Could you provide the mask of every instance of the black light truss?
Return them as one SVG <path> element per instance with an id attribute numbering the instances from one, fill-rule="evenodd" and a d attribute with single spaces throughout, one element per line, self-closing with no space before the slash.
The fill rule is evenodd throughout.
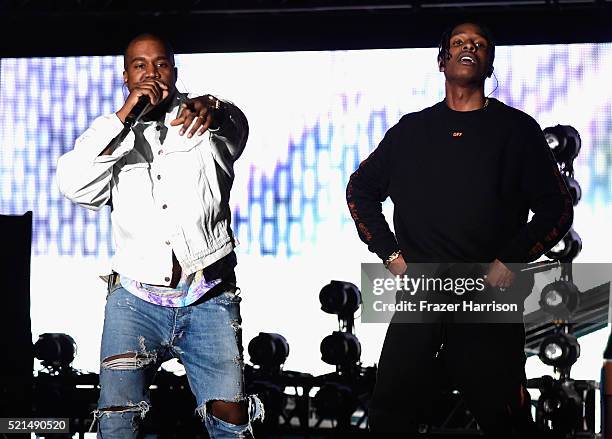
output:
<path id="1" fill-rule="evenodd" d="M 578 337 L 586 335 L 590 333 L 606 327 L 608 320 L 609 299 L 610 291 L 610 283 L 608 282 L 588 290 L 582 293 L 580 307 L 571 320 L 572 333 Z M 537 354 L 539 346 L 543 339 L 553 334 L 555 329 L 555 324 L 552 317 L 540 309 L 525 315 L 525 325 L 526 335 L 525 352 L 529 355 Z"/>

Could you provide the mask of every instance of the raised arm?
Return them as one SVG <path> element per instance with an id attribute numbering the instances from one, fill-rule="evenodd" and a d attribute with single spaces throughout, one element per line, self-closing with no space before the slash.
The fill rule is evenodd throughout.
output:
<path id="1" fill-rule="evenodd" d="M 222 101 L 222 108 L 218 122 L 217 129 L 211 130 L 211 142 L 215 159 L 228 175 L 233 176 L 233 162 L 239 158 L 244 150 L 248 138 L 249 130 L 248 122 L 246 117 L 240 109 L 232 103 L 227 101 Z"/>
<path id="2" fill-rule="evenodd" d="M 112 168 L 115 163 L 131 151 L 134 144 L 134 134 L 130 131 L 125 137 L 121 135 L 124 126 L 116 114 L 98 117 L 87 130 L 76 140 L 74 149 L 61 156 L 58 161 L 56 175 L 60 192 L 70 200 L 88 209 L 99 210 L 110 198 L 110 183 L 112 176 Z"/>
<path id="3" fill-rule="evenodd" d="M 186 133 L 190 137 L 194 135 L 201 135 L 209 131 L 213 155 L 215 160 L 228 175 L 233 178 L 233 164 L 241 155 L 245 147 L 249 131 L 247 119 L 241 110 L 231 102 L 219 99 L 211 95 L 205 95 L 188 99 L 183 105 L 183 109 L 177 118 L 171 122 L 171 126 L 183 125 L 179 133 Z"/>

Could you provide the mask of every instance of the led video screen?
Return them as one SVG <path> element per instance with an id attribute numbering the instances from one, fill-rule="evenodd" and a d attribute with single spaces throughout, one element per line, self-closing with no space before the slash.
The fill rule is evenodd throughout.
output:
<path id="1" fill-rule="evenodd" d="M 236 164 L 236 176 L 231 197 L 233 227 L 239 242 L 237 276 L 242 295 L 243 339 L 245 344 L 260 331 L 284 334 L 292 348 L 285 368 L 314 373 L 330 372 L 333 368 L 320 360 L 319 342 L 338 327 L 336 317 L 321 311 L 317 293 L 332 279 L 360 283 L 360 263 L 378 261 L 359 240 L 345 203 L 345 189 L 349 176 L 403 114 L 430 106 L 444 98 L 444 78 L 437 68 L 435 49 L 397 49 L 387 50 L 210 54 L 178 54 L 178 90 L 201 94 L 210 93 L 235 102 L 245 113 L 250 123 L 250 135 L 245 152 Z M 58 157 L 73 147 L 75 140 L 97 116 L 117 111 L 128 94 L 122 82 L 123 61 L 121 56 L 7 59 L 0 60 L 0 215 L 33 213 L 31 312 L 33 337 L 44 332 L 68 332 L 78 344 L 75 368 L 97 372 L 106 286 L 99 276 L 109 273 L 112 250 L 109 207 L 95 213 L 70 203 L 59 194 L 55 173 Z M 578 44 L 499 47 L 496 54 L 494 78 L 487 80 L 486 93 L 533 116 L 543 127 L 559 124 L 573 125 L 582 136 L 582 149 L 575 163 L 575 176 L 583 188 L 583 198 L 576 208 L 574 227 L 583 239 L 583 250 L 577 262 L 610 262 L 609 228 L 612 221 L 612 87 L 612 44 Z M 357 335 L 362 342 L 364 366 L 377 362 L 386 327 L 379 324 L 358 324 Z M 593 358 L 600 358 L 604 347 L 600 339 L 592 346 Z M 393 208 L 387 200 L 384 211 L 389 219 Z"/>

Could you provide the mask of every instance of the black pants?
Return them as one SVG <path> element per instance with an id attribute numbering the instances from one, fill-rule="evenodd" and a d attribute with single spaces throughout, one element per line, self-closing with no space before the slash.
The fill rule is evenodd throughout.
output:
<path id="1" fill-rule="evenodd" d="M 530 397 L 526 389 L 526 379 L 524 368 L 526 358 L 524 352 L 525 333 L 523 324 L 498 324 L 452 323 L 441 321 L 437 323 L 390 323 L 381 354 L 376 384 L 369 412 L 370 427 L 373 432 L 380 433 L 416 432 L 419 424 L 428 424 L 431 419 L 433 404 L 442 384 L 450 382 L 456 386 L 487 438 L 526 438 L 539 437 L 533 432 L 535 428 L 530 411 Z"/>

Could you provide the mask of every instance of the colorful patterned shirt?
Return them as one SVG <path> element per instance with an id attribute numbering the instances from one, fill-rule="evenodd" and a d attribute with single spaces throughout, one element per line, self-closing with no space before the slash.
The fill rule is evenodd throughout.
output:
<path id="1" fill-rule="evenodd" d="M 167 307 L 183 307 L 193 304 L 213 288 L 224 280 L 233 278 L 233 269 L 236 264 L 236 258 L 235 253 L 232 253 L 204 269 L 189 275 L 182 274 L 176 288 L 145 284 L 121 275 L 120 280 L 122 287 L 135 296 L 150 303 Z"/>

